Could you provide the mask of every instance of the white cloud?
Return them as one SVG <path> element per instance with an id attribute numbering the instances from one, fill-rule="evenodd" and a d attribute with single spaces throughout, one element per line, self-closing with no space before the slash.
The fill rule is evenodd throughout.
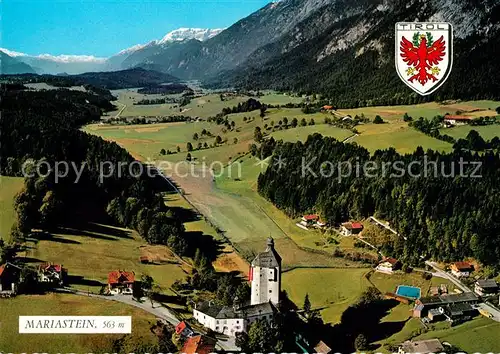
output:
<path id="1" fill-rule="evenodd" d="M 103 58 L 99 57 L 84 55 L 60 55 L 56 56 L 48 54 L 43 54 L 36 56 L 36 58 L 49 60 L 57 62 L 66 63 L 74 63 L 79 62 L 92 63 L 103 63 L 105 62 L 107 58 Z"/>

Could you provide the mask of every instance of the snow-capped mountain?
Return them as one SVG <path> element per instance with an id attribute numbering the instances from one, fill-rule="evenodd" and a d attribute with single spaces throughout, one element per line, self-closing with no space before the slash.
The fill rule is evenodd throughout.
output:
<path id="1" fill-rule="evenodd" d="M 29 65 L 39 73 L 44 73 L 55 74 L 64 72 L 70 74 L 77 74 L 92 71 L 109 71 L 125 69 L 122 64 L 129 55 L 142 50 L 151 48 L 153 51 L 157 48 L 162 48 L 170 43 L 175 43 L 193 39 L 200 41 L 204 41 L 215 36 L 225 29 L 180 28 L 166 34 L 163 38 L 143 44 L 138 44 L 123 50 L 108 58 L 97 57 L 90 55 L 53 55 L 49 54 L 31 55 L 2 48 L 0 48 L 1 52 L 11 58 L 15 58 L 19 61 Z"/>
<path id="2" fill-rule="evenodd" d="M 19 52 L 13 51 L 11 51 L 5 48 L 0 48 L 0 52 L 2 52 L 7 55 L 14 58 L 17 57 L 27 56 L 27 54 Z"/>
<path id="3" fill-rule="evenodd" d="M 170 32 L 161 39 L 157 44 L 162 44 L 168 42 L 177 41 L 181 41 L 189 39 L 195 39 L 200 41 L 204 41 L 209 39 L 215 36 L 224 30 L 223 28 L 215 29 L 188 28 L 180 28 Z"/>
<path id="4" fill-rule="evenodd" d="M 200 41 L 204 41 L 209 39 L 215 36 L 224 30 L 224 28 L 214 29 L 190 28 L 180 28 L 167 33 L 161 40 L 153 40 L 147 43 L 143 44 L 138 44 L 123 50 L 116 54 L 118 55 L 129 54 L 134 52 L 145 48 L 177 41 L 182 41 L 191 39 L 195 39 Z"/>

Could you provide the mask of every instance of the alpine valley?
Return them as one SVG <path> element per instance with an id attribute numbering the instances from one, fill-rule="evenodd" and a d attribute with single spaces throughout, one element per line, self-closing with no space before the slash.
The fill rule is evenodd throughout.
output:
<path id="1" fill-rule="evenodd" d="M 500 42 L 500 3 L 495 0 L 412 0 L 408 1 L 366 0 L 285 0 L 271 3 L 226 29 L 207 30 L 182 28 L 167 34 L 164 38 L 126 49 L 109 58 L 32 56 L 17 53 L 9 58 L 9 51 L 4 51 L 2 63 L 4 73 L 26 72 L 53 73 L 77 73 L 85 71 L 109 71 L 139 67 L 168 73 L 181 79 L 198 79 L 212 87 L 268 88 L 309 93 L 314 91 L 335 97 L 339 106 L 359 106 L 381 104 L 416 103 L 422 100 L 400 81 L 394 69 L 394 24 L 400 21 L 448 21 L 454 26 L 453 70 L 446 84 L 429 100 L 453 98 L 498 98 L 500 87 L 498 76 L 500 71 L 499 48 L 494 44 Z"/>

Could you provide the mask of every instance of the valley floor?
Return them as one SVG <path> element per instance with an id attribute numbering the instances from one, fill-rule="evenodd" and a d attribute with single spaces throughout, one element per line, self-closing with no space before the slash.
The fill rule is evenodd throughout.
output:
<path id="1" fill-rule="evenodd" d="M 362 264 L 330 256 L 334 247 L 354 248 L 352 240 L 339 239 L 337 244 L 331 244 L 321 232 L 297 228 L 297 223 L 257 194 L 256 189 L 257 176 L 265 169 L 265 164 L 247 154 L 249 144 L 253 142 L 254 127 L 268 125 L 264 131 L 275 138 L 290 141 L 305 140 L 309 134 L 316 132 L 365 146 L 370 152 L 392 146 L 402 153 L 412 152 L 417 146 L 451 152 L 452 145 L 427 136 L 409 127 L 401 118 L 405 112 L 416 118 L 420 116 L 427 118 L 447 112 L 481 109 L 481 115 L 490 114 L 500 103 L 488 101 L 453 103 L 445 105 L 435 103 L 412 106 L 358 108 L 354 110 L 342 110 L 342 113 L 354 115 L 362 113 L 372 119 L 377 113 L 385 119 L 385 125 L 369 123 L 355 127 L 359 132 L 358 137 L 351 131 L 324 124 L 325 113 L 306 115 L 298 109 L 272 108 L 262 120 L 258 111 L 228 115 L 228 121 L 235 121 L 235 129 L 227 130 L 224 126 L 204 121 L 192 123 L 171 123 L 148 125 L 92 125 L 85 127 L 86 131 L 117 142 L 138 159 L 144 161 L 165 161 L 170 164 L 165 172 L 180 188 L 186 199 L 169 195 L 166 201 L 168 205 L 186 208 L 194 207 L 207 219 L 186 223 L 187 230 L 201 232 L 220 237 L 213 227 L 221 229 L 234 247 L 226 245 L 223 253 L 214 264 L 220 270 L 237 270 L 246 275 L 248 260 L 262 249 L 263 242 L 269 235 L 273 237 L 284 262 L 283 287 L 294 302 L 300 307 L 307 292 L 314 306 L 319 309 L 325 321 L 332 323 L 338 322 L 342 313 L 368 286 L 373 285 L 383 292 L 394 291 L 397 284 L 418 285 L 424 293 L 433 285 L 443 283 L 452 286 L 444 279 L 423 280 L 419 273 L 392 277 L 372 272 Z M 420 334 L 421 326 L 418 320 L 410 318 L 410 306 L 401 304 L 392 309 L 381 321 L 383 329 L 378 345 L 395 344 Z M 453 329 L 441 329 L 421 335 L 455 341 L 463 350 L 473 350 L 473 343 L 464 338 L 457 339 L 454 334 L 469 330 L 489 338 L 498 325 L 489 320 L 480 318 Z M 244 101 L 246 97 L 231 98 L 222 103 L 217 95 L 210 95 L 194 100 L 182 114 L 206 118 L 219 112 L 224 107 L 230 107 Z M 134 106 L 128 111 L 130 102 L 123 101 L 136 99 L 130 92 L 120 93 L 120 102 L 128 106 L 120 115 L 173 114 L 171 108 Z M 315 125 L 286 129 L 282 123 L 286 116 L 289 123 L 293 118 L 315 120 Z M 186 163 L 186 145 L 190 141 L 195 147 L 199 142 L 208 144 L 209 148 L 190 151 L 196 162 Z M 158 275 L 167 287 L 181 269 L 178 265 L 171 265 L 178 270 L 169 270 L 169 275 Z M 258 99 L 284 103 L 291 98 L 273 94 Z M 210 170 L 210 163 L 214 171 L 221 173 L 214 178 L 209 172 L 202 178 L 183 173 L 190 170 L 200 175 Z M 483 127 L 481 134 L 499 135 L 496 126 Z M 192 136 L 204 129 L 211 131 L 212 137 L 201 137 L 195 141 Z M 466 135 L 465 128 L 451 128 L 446 134 Z M 218 134 L 226 141 L 218 146 L 210 147 Z M 172 155 L 160 155 L 161 148 L 172 151 Z M 119 240 L 125 243 L 132 240 Z"/>

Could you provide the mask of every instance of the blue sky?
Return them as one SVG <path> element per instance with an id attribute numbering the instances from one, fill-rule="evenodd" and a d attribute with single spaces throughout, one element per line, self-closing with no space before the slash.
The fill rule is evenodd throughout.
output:
<path id="1" fill-rule="evenodd" d="M 0 47 L 33 55 L 45 53 L 53 54 L 90 55 L 106 57 L 135 44 L 144 43 L 154 39 L 160 39 L 167 33 L 180 27 L 220 28 L 229 26 L 238 20 L 248 15 L 267 4 L 271 0 L 172 0 L 168 1 L 156 0 L 1 0 L 1 35 Z"/>

